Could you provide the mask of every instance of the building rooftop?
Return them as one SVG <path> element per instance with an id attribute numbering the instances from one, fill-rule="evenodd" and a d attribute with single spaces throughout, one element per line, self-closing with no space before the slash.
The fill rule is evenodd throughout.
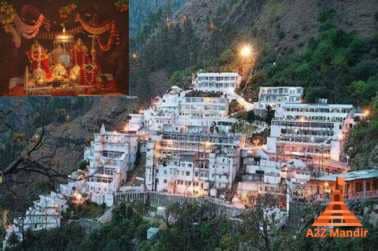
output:
<path id="1" fill-rule="evenodd" d="M 197 76 L 241 76 L 238 73 L 234 72 L 199 72 L 198 71 Z"/>
<path id="2" fill-rule="evenodd" d="M 185 94 L 185 97 L 211 97 L 209 98 L 213 97 L 218 98 L 216 97 L 220 97 L 224 94 L 221 92 L 208 92 L 196 90 L 193 90 Z"/>
<path id="3" fill-rule="evenodd" d="M 349 181 L 361 179 L 378 178 L 378 169 L 366 169 L 364 170 L 354 171 L 342 174 L 338 174 L 332 175 L 322 176 L 318 178 L 316 178 L 316 180 L 325 181 L 336 181 L 336 177 L 342 177 L 346 180 L 344 181 Z"/>

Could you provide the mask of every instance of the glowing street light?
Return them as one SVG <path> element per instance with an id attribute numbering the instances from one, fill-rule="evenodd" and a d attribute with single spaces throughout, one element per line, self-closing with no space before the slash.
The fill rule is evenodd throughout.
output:
<path id="1" fill-rule="evenodd" d="M 251 45 L 247 44 L 241 47 L 239 51 L 239 55 L 243 58 L 250 58 L 252 55 L 253 50 Z"/>
<path id="2" fill-rule="evenodd" d="M 364 110 L 363 115 L 365 118 L 369 117 L 370 115 L 370 111 L 371 110 L 368 109 Z"/>

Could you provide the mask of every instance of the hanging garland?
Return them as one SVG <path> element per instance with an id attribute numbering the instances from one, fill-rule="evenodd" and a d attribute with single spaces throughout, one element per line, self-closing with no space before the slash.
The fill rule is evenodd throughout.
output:
<path id="1" fill-rule="evenodd" d="M 93 35 L 99 36 L 105 33 L 110 31 L 110 35 L 108 40 L 104 45 L 103 43 L 99 37 L 95 38 L 101 50 L 105 52 L 109 51 L 113 45 L 114 44 L 119 44 L 120 39 L 118 30 L 114 21 L 109 22 L 101 26 L 96 27 L 87 23 L 81 18 L 79 14 L 76 17 L 76 21 L 78 21 L 81 25 L 84 30 L 89 33 Z"/>
<path id="2" fill-rule="evenodd" d="M 46 32 L 39 34 L 42 26 L 46 20 L 43 14 L 39 14 L 36 22 L 32 25 L 25 23 L 17 13 L 12 5 L 4 1 L 0 1 L 0 23 L 6 32 L 11 34 L 13 42 L 16 48 L 20 48 L 21 44 L 21 37 L 28 39 L 32 39 L 39 35 L 38 38 L 51 40 L 55 38 L 56 33 Z M 94 26 L 87 23 L 77 13 L 76 21 L 80 23 L 80 26 L 68 31 L 69 32 L 74 35 L 81 32 L 84 31 L 93 35 L 97 36 L 96 41 L 100 49 L 105 52 L 109 51 L 114 44 L 118 45 L 120 41 L 119 31 L 114 21 L 112 21 L 100 26 Z M 60 9 L 59 12 L 60 17 L 64 19 L 77 9 L 77 5 L 71 4 Z M 121 0 L 116 3 L 117 8 L 124 10 L 125 6 L 128 6 L 127 1 Z M 110 33 L 108 40 L 104 44 L 101 40 L 99 36 L 109 31 Z M 32 10 L 37 13 L 31 5 L 23 6 L 22 13 L 27 12 Z"/>
<path id="3" fill-rule="evenodd" d="M 115 23 L 112 23 L 112 27 L 111 29 L 109 38 L 106 44 L 103 44 L 99 36 L 98 38 L 97 36 L 96 40 L 98 44 L 100 49 L 105 52 L 109 51 L 112 47 L 113 44 L 119 45 L 120 41 L 120 37 L 116 27 Z"/>
<path id="4" fill-rule="evenodd" d="M 14 19 L 14 23 L 16 27 L 17 32 L 27 39 L 31 39 L 37 36 L 38 33 L 45 20 L 45 17 L 41 14 L 38 18 L 34 25 L 25 24 L 17 14 Z"/>
<path id="5" fill-rule="evenodd" d="M 81 17 L 80 14 L 77 14 L 76 19 L 76 21 L 80 23 L 83 29 L 87 32 L 93 35 L 101 35 L 108 31 L 110 31 L 112 28 L 112 23 L 114 22 L 109 22 L 101 26 L 98 26 L 96 27 L 86 23 Z"/>

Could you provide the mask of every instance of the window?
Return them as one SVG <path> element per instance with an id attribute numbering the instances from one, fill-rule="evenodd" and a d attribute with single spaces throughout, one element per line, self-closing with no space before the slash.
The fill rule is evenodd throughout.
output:
<path id="1" fill-rule="evenodd" d="M 356 182 L 355 186 L 356 186 L 355 190 L 356 188 L 356 192 L 361 192 L 363 189 L 362 182 Z"/>
<path id="2" fill-rule="evenodd" d="M 375 179 L 373 182 L 373 190 L 378 190 L 378 179 Z"/>

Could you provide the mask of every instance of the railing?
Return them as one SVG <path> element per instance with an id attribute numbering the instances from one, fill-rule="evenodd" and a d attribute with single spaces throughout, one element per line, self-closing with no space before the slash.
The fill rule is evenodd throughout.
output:
<path id="1" fill-rule="evenodd" d="M 359 192 L 352 193 L 348 193 L 344 195 L 345 200 L 355 200 L 374 199 L 378 199 L 378 190 L 374 190 L 372 191 L 367 191 L 364 193 L 363 191 Z M 327 194 L 314 194 L 308 198 L 307 199 L 307 200 L 312 201 L 322 201 L 329 200 L 330 196 Z"/>
<path id="2" fill-rule="evenodd" d="M 373 190 L 371 191 L 367 191 L 364 193 L 363 191 L 354 193 L 350 193 L 346 194 L 346 199 L 351 200 L 368 199 L 374 198 L 378 198 L 378 190 Z"/>
<path id="3" fill-rule="evenodd" d="M 231 205 L 227 204 L 222 201 L 218 199 L 207 197 L 188 197 L 180 195 L 176 195 L 170 194 L 147 191 L 148 192 L 120 192 L 115 195 L 115 204 L 118 204 L 122 202 L 135 202 L 137 201 L 150 204 L 157 207 L 160 206 L 168 206 L 175 203 L 183 204 L 187 202 L 192 203 L 206 204 L 210 206 L 213 210 L 216 215 L 223 215 L 229 217 L 237 217 L 242 213 L 243 209 L 237 208 Z"/>

